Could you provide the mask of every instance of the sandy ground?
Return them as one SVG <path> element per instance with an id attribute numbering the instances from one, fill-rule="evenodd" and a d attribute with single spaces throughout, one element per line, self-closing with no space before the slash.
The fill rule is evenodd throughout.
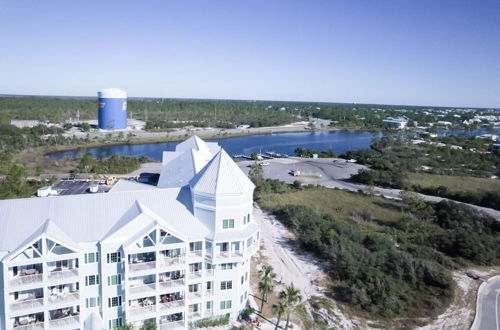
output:
<path id="1" fill-rule="evenodd" d="M 254 218 L 260 226 L 262 243 L 260 253 L 266 259 L 266 263 L 273 266 L 274 270 L 278 275 L 278 280 L 287 285 L 292 284 L 300 290 L 307 309 L 309 309 L 309 304 L 305 301 L 314 296 L 320 296 L 325 297 L 326 289 L 318 285 L 327 276 L 322 269 L 321 264 L 315 257 L 309 254 L 296 252 L 289 240 L 294 238 L 292 234 L 277 220 L 273 216 L 266 213 L 259 207 L 255 205 L 253 214 Z M 335 322 L 330 325 L 340 329 L 351 329 L 355 327 L 353 322 L 337 308 L 335 308 Z M 262 324 L 262 329 L 273 329 L 275 325 L 267 324 Z M 336 305 L 332 300 L 332 305 Z"/>

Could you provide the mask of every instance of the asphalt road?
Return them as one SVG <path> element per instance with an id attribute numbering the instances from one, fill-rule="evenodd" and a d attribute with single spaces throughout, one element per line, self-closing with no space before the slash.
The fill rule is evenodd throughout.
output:
<path id="1" fill-rule="evenodd" d="M 471 330 L 500 330 L 500 276 L 496 276 L 483 283 L 479 291 L 476 318 L 472 327 Z"/>
<path id="2" fill-rule="evenodd" d="M 296 180 L 298 180 L 305 184 L 309 184 L 322 185 L 329 188 L 338 188 L 353 191 L 367 191 L 371 187 L 349 181 L 351 174 L 357 173 L 361 169 L 367 167 L 353 163 L 348 163 L 343 159 L 322 158 L 320 159 L 307 159 L 295 157 L 283 159 L 277 159 L 265 160 L 269 165 L 263 167 L 264 178 L 277 179 L 290 183 Z M 387 198 L 396 199 L 400 199 L 400 195 L 402 190 L 377 187 L 374 187 L 375 192 L 380 194 Z M 500 211 L 470 204 L 465 204 L 478 210 L 483 211 L 499 221 L 500 219 Z M 243 161 L 238 163 L 239 167 L 246 173 L 248 173 L 251 165 L 256 161 Z M 443 199 L 439 197 L 419 194 L 426 201 L 438 202 Z M 294 177 L 289 172 L 293 170 L 299 170 L 303 176 L 301 177 Z"/>

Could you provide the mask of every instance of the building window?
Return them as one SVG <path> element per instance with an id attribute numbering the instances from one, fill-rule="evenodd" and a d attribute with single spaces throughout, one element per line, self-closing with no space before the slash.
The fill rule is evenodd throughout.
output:
<path id="1" fill-rule="evenodd" d="M 121 296 L 118 296 L 114 297 L 108 298 L 108 307 L 116 307 L 121 305 L 122 301 L 122 297 Z"/>
<path id="2" fill-rule="evenodd" d="M 211 310 L 212 308 L 212 301 L 207 301 L 206 304 L 206 308 L 207 310 Z"/>
<path id="3" fill-rule="evenodd" d="M 231 270 L 233 267 L 233 263 L 224 263 L 220 265 L 220 269 L 223 270 Z"/>
<path id="4" fill-rule="evenodd" d="M 99 254 L 98 252 L 94 252 L 92 253 L 85 253 L 84 258 L 86 264 L 93 263 L 95 263 L 99 261 L 99 257 L 98 259 Z"/>
<path id="5" fill-rule="evenodd" d="M 240 297 L 240 304 L 244 302 L 243 301 L 244 298 L 242 294 Z"/>
<path id="6" fill-rule="evenodd" d="M 107 280 L 108 286 L 118 285 L 121 284 L 121 276 L 119 273 L 118 275 L 114 275 L 108 276 Z"/>
<path id="7" fill-rule="evenodd" d="M 244 282 L 244 277 L 242 274 L 241 279 L 241 284 L 245 283 Z"/>
<path id="8" fill-rule="evenodd" d="M 250 222 L 250 214 L 246 214 L 248 215 L 244 216 L 243 223 L 245 224 Z"/>
<path id="9" fill-rule="evenodd" d="M 85 285 L 88 286 L 98 285 L 99 283 L 99 275 L 90 275 L 85 277 Z"/>
<path id="10" fill-rule="evenodd" d="M 221 290 L 231 290 L 232 288 L 232 281 L 221 281 Z"/>
<path id="11" fill-rule="evenodd" d="M 115 329 L 122 326 L 123 325 L 122 318 L 116 318 L 118 319 L 109 320 L 109 329 Z"/>
<path id="12" fill-rule="evenodd" d="M 249 280 L 248 279 L 248 272 L 246 272 L 245 275 L 245 281 Z"/>
<path id="13" fill-rule="evenodd" d="M 116 252 L 112 253 L 108 253 L 107 256 L 107 263 L 116 263 L 121 262 L 121 253 L 119 252 Z"/>
<path id="14" fill-rule="evenodd" d="M 234 228 L 234 219 L 223 219 L 223 229 Z"/>
<path id="15" fill-rule="evenodd" d="M 90 298 L 86 298 L 85 303 L 86 301 L 86 308 L 91 308 L 100 306 L 99 305 L 99 297 L 92 297 Z"/>
<path id="16" fill-rule="evenodd" d="M 228 301 L 221 301 L 220 304 L 220 308 L 221 310 L 226 309 L 230 309 L 232 306 L 232 301 L 230 300 L 226 300 Z"/>

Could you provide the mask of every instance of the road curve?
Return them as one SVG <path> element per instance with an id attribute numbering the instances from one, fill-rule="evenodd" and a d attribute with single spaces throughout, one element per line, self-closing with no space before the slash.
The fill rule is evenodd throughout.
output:
<path id="1" fill-rule="evenodd" d="M 495 276 L 482 283 L 478 291 L 476 311 L 476 315 L 471 330 L 500 330 L 500 276 Z"/>

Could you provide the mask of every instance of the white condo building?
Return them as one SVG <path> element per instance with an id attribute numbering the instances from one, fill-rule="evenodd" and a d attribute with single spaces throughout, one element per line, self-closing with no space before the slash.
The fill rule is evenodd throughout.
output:
<path id="1" fill-rule="evenodd" d="M 177 145 L 175 152 L 164 152 L 158 187 L 121 180 L 107 193 L 87 194 L 6 200 L 0 201 L 0 282 L 2 294 L 0 300 L 0 329 L 17 330 L 68 329 L 96 330 L 111 329 L 127 323 L 139 327 L 146 321 L 155 321 L 159 329 L 187 328 L 189 322 L 200 318 L 229 315 L 234 320 L 248 302 L 250 275 L 250 258 L 259 248 L 259 229 L 252 217 L 252 210 L 254 185 L 218 144 L 205 142 L 197 137 L 192 137 Z"/>

